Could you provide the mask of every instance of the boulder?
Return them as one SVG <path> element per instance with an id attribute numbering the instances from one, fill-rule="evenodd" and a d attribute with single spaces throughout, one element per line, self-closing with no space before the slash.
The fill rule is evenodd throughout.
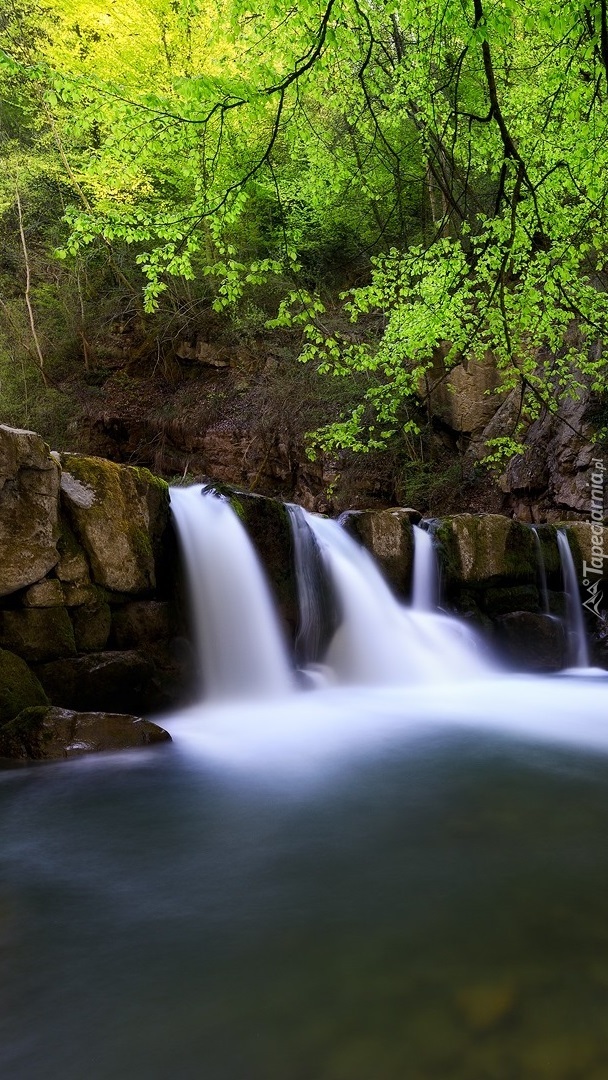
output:
<path id="1" fill-rule="evenodd" d="M 374 557 L 386 578 L 398 595 L 409 595 L 413 563 L 414 547 L 412 526 L 421 520 L 421 516 L 417 511 L 404 508 L 393 508 L 384 510 L 349 511 L 341 516 L 340 522 L 347 532 L 362 544 Z"/>
<path id="2" fill-rule="evenodd" d="M 29 587 L 24 593 L 22 601 L 25 607 L 39 608 L 60 607 L 64 605 L 64 598 L 62 584 L 57 578 L 47 578 Z"/>
<path id="3" fill-rule="evenodd" d="M 0 611 L 0 646 L 15 652 L 29 662 L 38 662 L 76 655 L 76 647 L 72 624 L 65 608 L 55 607 L 47 608 L 30 608 Z"/>
<path id="4" fill-rule="evenodd" d="M 155 703 L 155 696 L 158 692 L 154 682 L 156 673 L 154 664 L 148 657 L 137 651 L 103 651 L 41 665 L 37 670 L 38 676 L 52 704 L 59 705 L 78 710 L 105 710 L 111 712 L 147 712 Z"/>
<path id="5" fill-rule="evenodd" d="M 75 712 L 70 710 L 45 706 L 26 708 L 14 720 L 0 728 L 0 756 L 16 759 L 37 760 L 52 760 L 69 758 L 95 752 L 123 750 L 170 740 L 170 735 L 154 723 L 130 715 L 93 712 Z"/>
<path id="6" fill-rule="evenodd" d="M 0 649 L 0 723 L 5 723 L 13 719 L 25 709 L 31 706 L 48 705 L 48 699 L 39 681 L 23 659 L 7 650 Z"/>
<path id="7" fill-rule="evenodd" d="M 530 528 L 509 518 L 495 514 L 460 514 L 442 520 L 436 532 L 443 558 L 448 584 L 479 586 L 498 582 L 505 578 L 518 583 L 525 581 L 535 584 L 537 573 L 537 555 L 534 537 Z"/>
<path id="8" fill-rule="evenodd" d="M 59 555 L 56 546 L 59 534 L 58 521 L 59 468 L 42 438 L 32 432 L 14 429 L 1 425 L 0 430 L 0 596 L 8 595 L 43 578 L 58 563 Z"/>
<path id="9" fill-rule="evenodd" d="M 61 484 L 62 500 L 73 529 L 86 554 L 95 583 L 113 591 L 130 594 L 145 593 L 154 588 L 156 583 L 155 560 L 158 554 L 159 542 L 168 522 L 169 502 L 167 484 L 145 469 L 119 465 L 100 458 L 84 457 L 72 453 L 61 456 L 62 469 Z"/>
<path id="10" fill-rule="evenodd" d="M 464 359 L 447 373 L 442 352 L 438 350 L 429 379 L 431 404 L 434 414 L 439 417 L 456 432 L 472 434 L 481 431 L 492 419 L 505 395 L 496 396 L 500 381 L 500 375 L 494 358 L 490 352 L 480 359 L 469 357 Z"/>

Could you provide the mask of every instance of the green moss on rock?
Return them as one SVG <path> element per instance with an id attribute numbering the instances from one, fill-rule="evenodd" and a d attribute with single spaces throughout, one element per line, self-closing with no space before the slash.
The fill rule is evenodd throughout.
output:
<path id="1" fill-rule="evenodd" d="M 0 723 L 4 724 L 12 720 L 25 709 L 31 706 L 48 705 L 48 698 L 39 681 L 23 659 L 9 651 L 0 648 Z"/>
<path id="2" fill-rule="evenodd" d="M 72 656 L 76 654 L 76 648 L 72 623 L 65 608 L 56 607 L 52 608 L 33 608 L 0 612 L 0 646 L 15 652 L 27 661 L 38 662 Z"/>
<path id="3" fill-rule="evenodd" d="M 537 570 L 535 541 L 531 529 L 520 523 L 501 515 L 487 514 L 478 515 L 462 514 L 442 520 L 435 532 L 443 555 L 446 578 L 450 584 L 481 585 L 505 579 L 520 582 L 524 581 L 535 582 Z"/>
<path id="4" fill-rule="evenodd" d="M 115 592 L 130 594 L 145 593 L 153 589 L 156 583 L 155 564 L 162 538 L 169 519 L 169 486 L 146 469 L 118 465 L 103 459 L 67 454 L 62 456 L 62 495 L 65 508 L 75 533 L 86 553 L 95 583 Z"/>

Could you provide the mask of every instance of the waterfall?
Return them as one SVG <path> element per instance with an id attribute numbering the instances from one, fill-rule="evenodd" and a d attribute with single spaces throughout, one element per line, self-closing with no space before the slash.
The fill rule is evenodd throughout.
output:
<path id="1" fill-rule="evenodd" d="M 291 668 L 270 592 L 258 559 L 245 529 L 226 500 L 196 487 L 171 489 L 171 504 L 185 561 L 192 600 L 195 629 L 197 635 L 204 696 L 218 700 L 242 697 L 271 697 L 289 692 L 293 685 Z"/>
<path id="2" fill-rule="evenodd" d="M 566 600 L 566 608 L 567 616 L 566 626 L 569 650 L 570 665 L 576 668 L 589 668 L 589 653 L 584 621 L 583 612 L 573 558 L 566 532 L 558 529 L 557 536 L 557 542 L 560 555 Z"/>
<path id="3" fill-rule="evenodd" d="M 310 528 L 304 510 L 296 504 L 285 504 L 290 520 L 294 552 L 294 564 L 298 597 L 299 619 L 295 643 L 296 662 L 300 668 L 320 662 L 335 622 L 330 585 L 322 552 L 314 531 Z"/>
<path id="4" fill-rule="evenodd" d="M 338 683 L 355 684 L 386 684 L 442 681 L 448 679 L 472 677 L 490 671 L 490 665 L 483 656 L 476 634 L 460 620 L 436 613 L 408 608 L 397 601 L 371 556 L 335 522 L 305 513 L 305 518 L 325 556 L 338 607 L 339 623 L 327 650 L 324 660 L 331 678 Z M 430 591 L 428 585 L 421 591 L 428 599 Z"/>
<path id="5" fill-rule="evenodd" d="M 550 609 L 548 593 L 546 570 L 541 541 L 537 528 L 532 525 L 532 532 L 534 536 L 537 555 L 537 563 L 543 614 L 550 615 Z"/>
<path id="6" fill-rule="evenodd" d="M 437 559 L 432 534 L 426 530 L 414 525 L 413 529 L 414 545 L 414 556 L 412 590 L 412 607 L 419 611 L 432 611 L 437 608 L 439 600 L 439 579 Z"/>

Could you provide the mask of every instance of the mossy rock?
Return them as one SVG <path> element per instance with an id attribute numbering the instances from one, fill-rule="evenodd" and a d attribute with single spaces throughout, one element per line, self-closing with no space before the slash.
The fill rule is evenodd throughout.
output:
<path id="1" fill-rule="evenodd" d="M 19 610 L 8 610 L 0 612 L 0 646 L 15 652 L 27 661 L 38 662 L 76 655 L 76 647 L 72 623 L 65 608 L 54 607 L 52 608 L 30 608 Z"/>
<path id="2" fill-rule="evenodd" d="M 0 425 L 0 596 L 8 595 L 40 580 L 57 564 L 59 557 L 57 546 L 59 531 L 58 517 L 59 469 L 45 442 L 33 432 L 19 430 Z"/>
<path id="3" fill-rule="evenodd" d="M 48 704 L 48 698 L 40 682 L 22 658 L 7 650 L 0 649 L 0 723 L 4 724 L 12 720 L 21 712 L 28 707 Z"/>
<path id="4" fill-rule="evenodd" d="M 66 454 L 61 459 L 63 469 L 61 483 L 63 503 L 74 531 L 87 556 L 94 582 L 112 591 L 130 594 L 147 593 L 156 586 L 156 561 L 159 556 L 163 535 L 169 520 L 169 486 L 146 469 L 120 465 L 98 458 Z"/>
<path id="5" fill-rule="evenodd" d="M 25 708 L 14 720 L 0 728 L 0 756 L 14 759 L 37 760 L 59 760 L 104 751 L 116 751 L 150 745 L 154 743 L 170 741 L 170 734 L 152 722 L 131 715 L 73 711 L 49 706 Z"/>
<path id="6" fill-rule="evenodd" d="M 489 587 L 482 591 L 483 607 L 486 613 L 492 617 L 502 616 L 512 612 L 540 612 L 539 594 L 537 588 L 532 585 L 514 585 L 516 586 Z"/>
<path id="7" fill-rule="evenodd" d="M 537 574 L 537 557 L 535 541 L 531 529 L 521 523 L 500 515 L 490 514 L 462 514 L 440 520 L 435 534 L 439 543 L 444 565 L 445 576 L 449 586 L 498 584 L 502 578 L 511 581 L 535 583 Z"/>
<path id="8" fill-rule="evenodd" d="M 608 527 L 597 527 L 593 530 L 591 522 L 569 522 L 555 528 L 563 528 L 567 535 L 578 578 L 582 581 L 585 564 L 587 564 L 587 568 L 598 569 L 598 573 L 588 574 L 587 577 L 593 581 L 598 580 L 608 580 Z M 594 558 L 596 559 L 596 567 L 593 563 Z M 606 555 L 606 559 L 602 559 L 602 555 Z"/>
<path id="9" fill-rule="evenodd" d="M 391 508 L 383 510 L 350 511 L 342 515 L 340 522 L 347 532 L 371 553 L 388 581 L 399 596 L 410 596 L 414 553 L 413 525 L 420 521 L 421 515 L 414 510 L 399 508 Z"/>

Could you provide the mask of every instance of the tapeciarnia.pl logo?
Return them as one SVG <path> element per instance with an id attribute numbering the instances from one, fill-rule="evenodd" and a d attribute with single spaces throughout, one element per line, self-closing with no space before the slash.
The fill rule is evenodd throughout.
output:
<path id="1" fill-rule="evenodd" d="M 589 563 L 583 560 L 583 584 L 587 591 L 587 597 L 583 602 L 583 607 L 600 617 L 599 607 L 603 598 L 603 593 L 600 587 L 604 572 L 604 562 L 608 557 L 608 553 L 604 553 L 604 532 L 603 528 L 604 514 L 604 485 L 605 467 L 602 459 L 592 459 L 593 470 L 591 478 L 591 559 Z"/>

